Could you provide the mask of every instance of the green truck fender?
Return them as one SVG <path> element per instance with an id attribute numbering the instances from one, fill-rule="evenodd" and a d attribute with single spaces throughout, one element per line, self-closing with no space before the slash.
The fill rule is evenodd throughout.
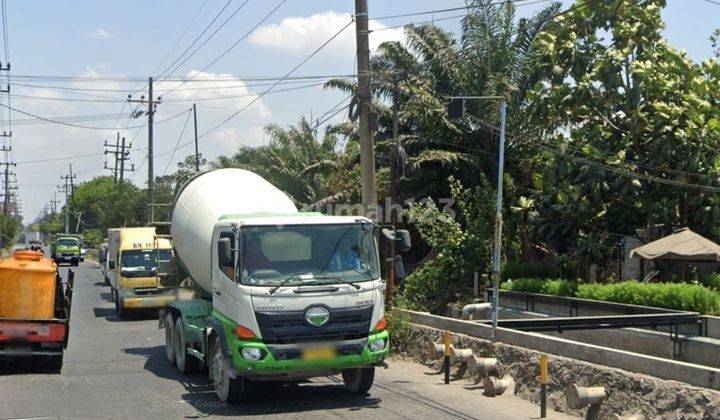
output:
<path id="1" fill-rule="evenodd" d="M 205 321 L 207 327 L 205 331 L 206 337 L 206 351 L 209 344 L 209 336 L 214 334 L 218 337 L 221 344 L 223 356 L 224 355 L 232 360 L 232 353 L 227 341 L 226 330 L 220 320 L 212 316 L 208 316 Z M 206 358 L 207 360 L 207 353 Z"/>

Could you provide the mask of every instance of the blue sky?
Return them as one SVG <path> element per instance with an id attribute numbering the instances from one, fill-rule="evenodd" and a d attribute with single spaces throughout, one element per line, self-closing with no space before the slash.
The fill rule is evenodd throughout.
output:
<path id="1" fill-rule="evenodd" d="M 203 2 L 199 0 L 121 1 L 28 1 L 8 0 L 10 59 L 13 75 L 52 75 L 94 77 L 146 77 L 155 72 Z M 353 5 L 351 0 L 288 0 L 264 25 L 199 77 L 236 77 L 235 86 L 250 77 L 282 75 L 348 21 Z M 14 158 L 18 163 L 18 182 L 26 219 L 32 219 L 50 198 L 60 175 L 66 171 L 68 161 L 21 163 L 35 160 L 91 153 L 99 155 L 71 160 L 82 181 L 103 173 L 102 143 L 110 132 L 53 125 L 18 125 L 13 128 Z M 210 158 L 231 152 L 241 145 L 258 145 L 265 141 L 261 127 L 268 123 L 290 124 L 311 113 L 317 116 L 344 98 L 340 93 L 314 87 L 265 96 L 224 126 L 203 139 L 200 148 Z M 711 57 L 709 37 L 713 29 L 720 25 L 720 7 L 701 0 L 669 0 L 663 15 L 666 22 L 665 35 L 673 46 L 685 50 L 696 61 Z M 44 116 L 59 116 L 120 113 L 126 93 L 121 91 L 142 87 L 143 82 L 97 81 L 62 85 L 119 90 L 115 92 L 93 93 L 112 102 L 72 102 L 14 97 L 12 106 Z M 174 73 L 184 76 L 205 66 L 257 22 L 277 4 L 276 0 L 250 0 L 244 8 L 199 51 Z M 354 25 L 294 74 L 319 74 L 346 74 L 354 72 Z M 402 1 L 370 0 L 370 17 L 463 6 L 464 0 L 426 0 Z M 246 98 L 198 102 L 200 133 L 246 104 Z M 226 0 L 207 0 L 196 21 L 165 64 L 173 61 L 223 6 Z M 156 127 L 156 153 L 171 151 L 178 140 L 186 114 Z M 190 93 L 173 92 L 158 109 L 157 118 L 162 119 L 181 113 L 191 105 Z M 16 86 L 12 94 L 64 98 L 92 98 L 86 94 Z M 133 150 L 131 158 L 139 170 L 129 177 L 142 185 L 146 172 L 143 150 Z M 222 84 L 214 87 L 211 95 L 224 96 L 243 92 L 249 95 L 262 92 L 263 86 L 226 90 Z M 120 130 L 129 138 L 135 138 L 134 148 L 146 146 L 146 129 Z M 400 38 L 401 29 L 375 32 L 371 43 Z M 393 26 L 433 18 L 421 17 L 374 21 L 373 25 Z M 525 16 L 536 12 L 544 4 L 534 4 L 518 8 L 518 16 Z M 171 155 L 167 154 L 156 158 L 155 171 L 162 174 Z M 457 31 L 459 18 L 438 23 L 443 27 Z M 233 0 L 219 20 L 230 14 L 243 1 Z M 113 126 L 114 120 L 86 123 L 101 127 Z M 123 118 L 119 123 L 119 129 L 140 122 Z M 183 158 L 191 150 L 187 148 L 176 153 L 173 162 Z M 192 126 L 185 130 L 181 143 L 191 140 Z M 174 85 L 166 84 L 157 87 L 161 93 Z M 58 84 L 46 81 L 27 81 L 32 84 Z M 14 113 L 13 119 L 28 119 Z M 458 15 L 454 12 L 435 16 Z"/>

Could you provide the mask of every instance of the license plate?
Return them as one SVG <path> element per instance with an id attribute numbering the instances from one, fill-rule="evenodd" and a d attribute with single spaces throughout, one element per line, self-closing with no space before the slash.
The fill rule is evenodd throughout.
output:
<path id="1" fill-rule="evenodd" d="M 335 349 L 328 347 L 322 347 L 320 348 L 309 348 L 304 350 L 302 354 L 302 359 L 306 361 L 311 361 L 332 359 L 335 355 Z"/>

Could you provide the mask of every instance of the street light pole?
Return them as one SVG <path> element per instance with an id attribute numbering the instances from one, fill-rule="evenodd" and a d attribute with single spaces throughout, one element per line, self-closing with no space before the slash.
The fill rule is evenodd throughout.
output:
<path id="1" fill-rule="evenodd" d="M 504 164 L 505 140 L 505 128 L 506 102 L 504 98 L 500 98 L 500 126 L 498 164 L 498 176 L 496 208 L 493 261 L 492 273 L 493 285 L 492 316 L 492 329 L 491 340 L 494 344 L 497 340 L 497 328 L 499 301 L 500 262 L 502 231 L 502 202 L 503 186 Z"/>
<path id="2" fill-rule="evenodd" d="M 464 104 L 464 100 L 480 100 L 495 99 L 499 100 L 500 122 L 498 165 L 498 171 L 495 224 L 494 229 L 494 246 L 492 264 L 492 271 L 493 293 L 491 307 L 492 305 L 492 321 L 491 340 L 494 344 L 497 340 L 497 329 L 499 302 L 500 262 L 502 238 L 502 204 L 504 165 L 506 109 L 506 101 L 504 97 L 498 96 L 456 96 L 451 98 L 451 102 L 448 107 L 448 113 L 451 118 L 460 118 L 464 116 L 465 109 Z"/>

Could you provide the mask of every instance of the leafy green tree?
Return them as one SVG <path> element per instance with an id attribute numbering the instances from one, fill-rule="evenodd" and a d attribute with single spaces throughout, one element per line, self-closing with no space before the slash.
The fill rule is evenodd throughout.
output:
<path id="1" fill-rule="evenodd" d="M 406 279 L 404 295 L 405 302 L 410 308 L 435 312 L 442 312 L 446 302 L 469 302 L 472 296 L 473 272 L 484 273 L 489 271 L 490 257 L 492 252 L 494 209 L 493 193 L 486 181 L 473 189 L 466 188 L 458 181 L 451 178 L 449 182 L 455 203 L 453 214 L 445 212 L 431 200 L 413 206 L 410 215 L 424 240 L 433 248 L 426 261 Z"/>
<path id="2" fill-rule="evenodd" d="M 544 129 L 548 142 L 537 146 L 538 172 L 533 176 L 539 234 L 550 248 L 559 253 L 572 252 L 585 261 L 602 263 L 611 258 L 616 241 L 615 234 L 633 234 L 635 229 L 662 226 L 661 235 L 681 226 L 687 226 L 718 240 L 717 223 L 720 212 L 716 190 L 696 186 L 719 187 L 720 137 L 720 68 L 716 59 L 699 64 L 667 45 L 661 34 L 663 25 L 660 13 L 665 4 L 664 0 L 596 2 L 580 0 L 574 12 L 560 17 L 537 37 L 538 66 L 543 76 L 529 96 L 532 123 Z"/>
<path id="3" fill-rule="evenodd" d="M 89 229 L 99 229 L 103 232 L 112 227 L 135 226 L 140 226 L 146 223 L 145 216 L 146 192 L 129 182 L 115 183 L 111 176 L 100 176 L 76 186 L 71 201 L 72 220 L 76 225 L 78 214 L 80 216 L 82 230 Z M 76 226 L 71 226 L 73 232 Z"/>

